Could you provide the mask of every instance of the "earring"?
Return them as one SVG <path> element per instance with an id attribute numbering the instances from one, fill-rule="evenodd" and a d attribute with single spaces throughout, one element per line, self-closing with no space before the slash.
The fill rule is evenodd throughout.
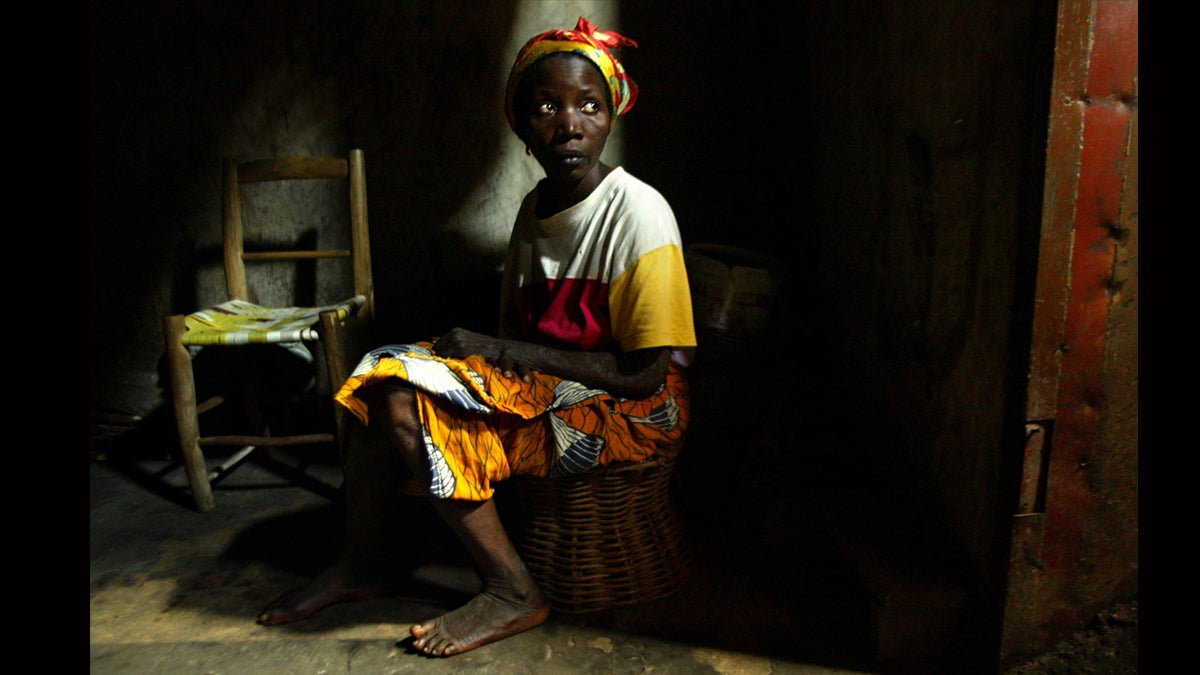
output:
<path id="1" fill-rule="evenodd" d="M 532 156 L 532 152 L 529 146 L 525 146 L 525 154 L 528 156 Z"/>

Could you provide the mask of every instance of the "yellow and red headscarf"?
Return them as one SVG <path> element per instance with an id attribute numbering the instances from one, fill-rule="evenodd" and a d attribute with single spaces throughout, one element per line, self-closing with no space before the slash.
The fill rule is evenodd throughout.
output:
<path id="1" fill-rule="evenodd" d="M 637 98 L 638 87 L 626 73 L 622 65 L 608 49 L 623 47 L 637 47 L 637 42 L 611 31 L 602 31 L 581 15 L 574 30 L 555 29 L 537 35 L 530 39 L 519 52 L 509 76 L 506 91 L 505 110 L 509 125 L 516 132 L 513 99 L 518 85 L 525 71 L 540 59 L 551 54 L 565 52 L 580 54 L 595 64 L 601 71 L 609 87 L 613 108 L 611 124 L 615 124 L 616 118 L 632 108 Z"/>

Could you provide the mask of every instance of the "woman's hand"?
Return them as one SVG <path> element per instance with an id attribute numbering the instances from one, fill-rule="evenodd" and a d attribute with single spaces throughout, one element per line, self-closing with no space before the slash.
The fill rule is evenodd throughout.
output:
<path id="1" fill-rule="evenodd" d="M 469 356 L 477 355 L 496 368 L 507 378 L 519 377 L 526 382 L 530 381 L 530 374 L 536 371 L 528 364 L 520 361 L 512 354 L 510 341 L 456 327 L 451 329 L 435 342 L 433 349 L 436 355 L 448 358 L 463 359 Z"/>
<path id="2" fill-rule="evenodd" d="M 559 349 L 517 340 L 507 340 L 454 327 L 434 343 L 434 351 L 438 356 L 461 359 L 477 354 L 499 371 L 505 378 L 518 378 L 529 383 L 532 374 L 540 373 L 574 381 L 627 398 L 644 398 L 653 394 L 665 381 L 670 361 L 670 347 L 647 348 L 626 353 L 603 351 L 591 352 Z"/>

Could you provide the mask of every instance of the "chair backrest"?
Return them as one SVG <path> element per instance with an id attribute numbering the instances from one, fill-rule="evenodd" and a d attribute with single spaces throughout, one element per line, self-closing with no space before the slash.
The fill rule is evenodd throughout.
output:
<path id="1" fill-rule="evenodd" d="M 353 292 L 340 297 L 316 298 L 306 303 L 297 302 L 295 298 L 285 304 L 323 304 L 339 301 L 354 295 L 363 295 L 367 300 L 358 312 L 359 318 L 369 323 L 374 314 L 374 294 L 370 250 L 364 158 L 361 150 L 353 149 L 344 157 L 297 156 L 245 161 L 226 159 L 223 163 L 223 258 L 229 300 L 259 301 L 250 297 L 247 262 L 311 261 L 314 267 L 323 259 L 349 259 L 352 268 Z M 327 231 L 323 223 L 297 238 L 296 224 L 275 222 L 269 225 L 251 226 L 258 218 L 243 217 L 249 207 L 247 193 L 257 189 L 250 184 L 271 183 L 296 195 L 295 187 L 286 182 L 318 180 L 336 181 L 345 185 L 345 192 L 338 188 L 336 202 L 344 195 L 346 211 L 341 211 L 342 204 L 335 204 L 336 219 L 346 222 L 345 231 Z M 256 209 L 256 214 L 265 213 L 272 219 L 279 215 L 293 221 L 296 208 L 308 212 L 307 208 L 281 204 L 277 199 L 275 204 Z"/>

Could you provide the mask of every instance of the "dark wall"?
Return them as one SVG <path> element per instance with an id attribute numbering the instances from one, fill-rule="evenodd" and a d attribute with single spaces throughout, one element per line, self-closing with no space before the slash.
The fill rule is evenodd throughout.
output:
<path id="1" fill-rule="evenodd" d="M 92 407 L 143 414 L 157 401 L 160 385 L 157 368 L 162 316 L 219 300 L 220 160 L 226 156 L 246 159 L 287 152 L 344 152 L 347 147 L 363 147 L 367 158 L 373 253 L 380 298 L 379 319 L 382 334 L 427 333 L 442 323 L 443 292 L 453 284 L 434 281 L 438 256 L 473 252 L 437 250 L 436 232 L 485 172 L 502 138 L 497 129 L 499 87 L 494 78 L 512 56 L 504 50 L 514 11 L 512 3 L 470 3 L 470 11 L 453 3 L 320 2 L 158 3 L 129 0 L 93 5 L 90 19 L 91 297 L 97 364 L 91 379 Z M 104 309 L 116 305 L 133 314 L 134 326 L 109 331 Z M 467 302 L 468 317 L 487 310 L 491 301 Z"/>
<path id="2" fill-rule="evenodd" d="M 810 387 L 796 407 L 811 410 L 844 453 L 862 453 L 864 473 L 895 476 L 921 512 L 940 520 L 963 554 L 980 566 L 995 553 L 989 515 L 999 506 L 998 474 L 1003 430 L 1020 403 L 1019 363 L 1013 364 L 1013 339 L 1019 342 L 1032 281 L 1026 261 L 1036 240 L 1046 101 L 1053 47 L 1053 2 L 961 2 L 804 2 L 781 13 L 745 3 L 716 3 L 687 17 L 654 5 L 625 7 L 622 16 L 630 33 L 655 36 L 654 25 L 675 25 L 671 40 L 651 41 L 636 54 L 650 103 L 629 118 L 630 159 L 673 200 L 687 239 L 738 245 L 770 254 L 786 262 L 791 291 L 783 310 L 789 323 L 790 365 Z M 802 446 L 815 437 L 798 434 L 792 445 Z M 656 93 L 670 103 L 655 107 Z"/>

